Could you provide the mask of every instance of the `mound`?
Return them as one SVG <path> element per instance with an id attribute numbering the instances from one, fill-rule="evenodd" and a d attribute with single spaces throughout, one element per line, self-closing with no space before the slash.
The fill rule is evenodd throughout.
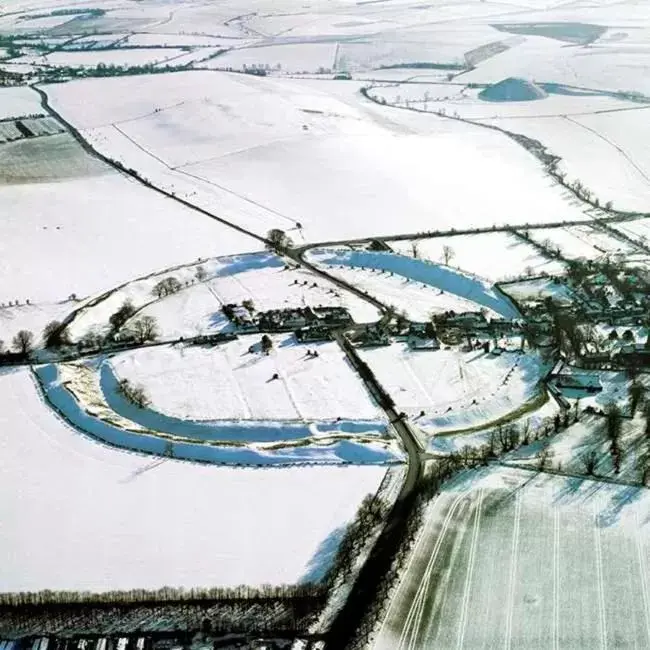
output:
<path id="1" fill-rule="evenodd" d="M 479 98 L 486 101 L 500 102 L 515 101 L 530 101 L 542 99 L 547 97 L 547 93 L 541 88 L 532 82 L 521 78 L 508 78 L 486 88 L 478 94 Z"/>

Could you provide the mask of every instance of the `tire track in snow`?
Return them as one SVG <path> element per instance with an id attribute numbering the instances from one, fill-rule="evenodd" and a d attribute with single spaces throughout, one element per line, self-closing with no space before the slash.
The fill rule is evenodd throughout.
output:
<path id="1" fill-rule="evenodd" d="M 478 503 L 475 513 L 475 517 L 470 550 L 470 556 L 466 576 L 461 613 L 461 618 L 459 624 L 458 631 L 457 650 L 461 650 L 464 644 L 467 620 L 468 614 L 469 598 L 476 556 L 476 549 L 478 545 L 478 540 L 480 528 L 480 522 L 484 490 L 479 488 Z"/>
<path id="2" fill-rule="evenodd" d="M 506 616 L 506 626 L 504 642 L 504 646 L 505 650 L 510 650 L 511 644 L 512 629 L 515 601 L 516 580 L 517 574 L 518 557 L 522 503 L 523 498 L 520 492 L 515 493 L 515 508 L 513 532 L 511 547 L 511 558 L 509 582 Z"/>
<path id="3" fill-rule="evenodd" d="M 644 616 L 647 638 L 646 642 L 650 648 L 650 622 L 649 603 L 647 577 L 647 568 L 645 558 L 643 552 L 643 543 L 641 537 L 641 528 L 638 509 L 635 512 L 635 523 L 636 521 L 635 537 L 639 567 L 644 609 Z"/>
<path id="4" fill-rule="evenodd" d="M 401 650 L 405 647 L 409 650 L 416 648 L 417 636 L 422 618 L 432 572 L 446 534 L 452 519 L 461 502 L 466 496 L 466 492 L 461 492 L 451 505 L 442 525 L 432 552 L 417 590 L 416 595 L 411 606 L 403 627 L 397 650 Z M 405 573 L 405 575 L 409 573 L 410 565 Z M 412 557 L 415 558 L 415 552 Z"/>
<path id="5" fill-rule="evenodd" d="M 600 645 L 602 650 L 607 649 L 607 633 L 604 589 L 602 559 L 602 550 L 599 519 L 596 503 L 594 506 L 594 538 L 596 554 L 598 589 L 599 611 Z"/>

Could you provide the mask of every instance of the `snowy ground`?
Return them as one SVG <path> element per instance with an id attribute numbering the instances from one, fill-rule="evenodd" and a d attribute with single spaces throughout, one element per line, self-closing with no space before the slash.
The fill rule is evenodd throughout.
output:
<path id="1" fill-rule="evenodd" d="M 498 232 L 487 234 L 429 238 L 406 242 L 402 241 L 390 242 L 391 248 L 405 255 L 413 255 L 414 244 L 419 258 L 437 263 L 444 262 L 444 247 L 451 248 L 449 265 L 492 282 L 499 281 L 528 274 L 535 275 L 542 273 L 561 274 L 564 270 L 564 265 L 541 256 L 534 247 L 511 234 Z"/>
<path id="2" fill-rule="evenodd" d="M 589 370 L 563 365 L 560 372 L 562 379 L 552 381 L 558 384 L 559 389 L 565 397 L 571 400 L 579 400 L 581 409 L 591 405 L 595 410 L 604 411 L 609 404 L 616 403 L 624 412 L 628 411 L 629 387 L 632 381 L 626 371 Z M 569 378 L 577 385 L 589 386 L 591 382 L 600 387 L 601 391 L 589 394 L 587 391 L 575 388 L 560 388 L 568 382 Z"/>
<path id="3" fill-rule="evenodd" d="M 42 345 L 41 335 L 45 326 L 50 322 L 56 320 L 60 321 L 71 311 L 75 308 L 77 303 L 72 300 L 59 303 L 22 304 L 18 306 L 0 306 L 0 340 L 4 341 L 5 348 L 9 348 L 12 340 L 19 330 L 30 330 L 34 335 L 35 346 Z"/>
<path id="4" fill-rule="evenodd" d="M 631 110 L 594 115 L 586 114 L 569 117 L 562 115 L 551 117 L 533 117 L 522 119 L 497 119 L 490 122 L 500 127 L 541 141 L 550 152 L 562 158 L 559 168 L 565 172 L 568 180 L 580 179 L 583 184 L 593 192 L 603 205 L 610 200 L 617 209 L 646 211 L 650 197 L 650 168 L 643 152 L 635 145 L 634 141 L 645 124 L 648 113 L 648 105 L 638 105 Z"/>
<path id="5" fill-rule="evenodd" d="M 515 411 L 528 402 L 540 398 L 539 383 L 543 370 L 538 357 L 516 352 L 505 352 L 499 356 L 476 351 L 466 353 L 455 350 L 426 351 L 409 349 L 406 344 L 395 344 L 391 346 L 360 350 L 361 355 L 375 373 L 379 381 L 394 399 L 398 410 L 406 412 L 415 424 L 429 436 L 448 431 L 485 427 L 491 422 Z"/>
<path id="6" fill-rule="evenodd" d="M 30 89 L 26 87 L 7 87 L 5 88 L 0 88 L 0 119 L 6 119 L 16 117 L 22 117 L 39 114 L 44 114 L 38 95 Z"/>
<path id="7" fill-rule="evenodd" d="M 645 595 L 648 578 L 648 553 L 650 549 L 649 502 L 646 490 L 509 469 L 496 469 L 464 474 L 447 487 L 431 504 L 419 539 L 372 647 L 378 650 L 394 650 L 482 646 L 488 640 L 495 647 L 543 648 L 552 646 L 585 650 L 597 647 L 646 647 L 650 642 L 650 613 Z"/>
<path id="8" fill-rule="evenodd" d="M 568 304 L 574 301 L 573 294 L 570 288 L 566 284 L 559 282 L 555 282 L 553 278 L 540 278 L 501 285 L 501 290 L 506 294 L 518 302 L 537 301 L 541 301 L 548 297 L 552 297 L 554 301 L 564 304 Z"/>
<path id="9" fill-rule="evenodd" d="M 157 456 L 170 456 L 174 458 L 220 465 L 259 467 L 316 464 L 383 464 L 399 462 L 404 459 L 397 440 L 382 423 L 375 421 L 284 422 L 268 421 L 223 421 L 195 422 L 166 416 L 146 408 L 135 407 L 120 394 L 116 380 L 108 365 L 103 364 L 98 372 L 92 360 L 88 363 L 37 366 L 36 375 L 49 404 L 68 422 L 97 442 L 121 449 L 131 450 Z"/>
<path id="10" fill-rule="evenodd" d="M 33 302 L 61 301 L 75 292 L 79 297 L 106 289 L 143 273 L 205 256 L 259 249 L 258 243 L 144 188 L 90 157 L 68 135 L 29 139 L 1 145 L 0 166 L 0 212 L 5 215 L 0 243 L 0 302 L 29 299 Z M 12 113 L 18 115 L 35 110 L 21 92 L 21 103 L 16 103 L 14 94 L 9 105 Z M 47 269 L 48 281 L 44 282 L 43 269 Z"/>
<path id="11" fill-rule="evenodd" d="M 537 161 L 519 146 L 499 133 L 425 116 L 401 116 L 397 110 L 386 116 L 386 108 L 368 108 L 357 93 L 358 83 L 347 87 L 346 82 L 273 79 L 213 72 L 190 72 L 170 75 L 78 81 L 46 88 L 57 108 L 102 152 L 123 162 L 154 181 L 231 220 L 262 234 L 272 227 L 286 229 L 302 222 L 304 238 L 311 241 L 405 231 L 417 232 L 442 227 L 517 222 L 525 212 L 527 221 L 536 222 L 560 218 L 586 218 L 581 209 L 568 203 L 560 189 L 549 182 Z M 473 192 L 465 192 L 468 177 L 472 179 Z M 436 206 L 432 212 L 431 195 L 436 195 Z"/>
<path id="12" fill-rule="evenodd" d="M 44 65 L 58 67 L 95 67 L 99 64 L 121 66 L 140 66 L 150 64 L 174 64 L 173 59 L 184 54 L 184 50 L 171 48 L 152 48 L 134 49 L 87 50 L 79 51 L 59 51 L 41 56 L 28 55 L 15 60 L 15 63 L 25 63 L 37 65 Z"/>
<path id="13" fill-rule="evenodd" d="M 380 315 L 375 307 L 325 280 L 299 268 L 286 269 L 287 262 L 273 253 L 260 253 L 196 260 L 190 263 L 128 282 L 100 301 L 77 315 L 68 329 L 75 340 L 90 330 L 107 331 L 109 317 L 128 299 L 139 311 L 137 316 L 148 315 L 156 318 L 161 339 L 173 339 L 229 329 L 231 325 L 221 310 L 222 305 L 252 300 L 257 311 L 310 306 L 343 306 L 348 308 L 353 319 L 359 322 L 377 321 Z M 151 292 L 155 284 L 166 277 L 173 277 L 186 286 L 177 293 L 158 299 Z M 205 273 L 205 280 L 199 281 L 195 275 L 200 266 Z"/>
<path id="14" fill-rule="evenodd" d="M 562 256 L 567 259 L 601 259 L 607 256 L 613 259 L 640 255 L 640 250 L 629 243 L 616 238 L 609 234 L 587 226 L 578 226 L 574 227 L 545 229 L 540 231 L 534 231 L 529 234 L 533 240 L 559 248 Z"/>
<path id="15" fill-rule="evenodd" d="M 157 459 L 119 451 L 94 443 L 62 423 L 40 400 L 27 370 L 0 373 L 0 390 L 4 397 L 0 422 L 5 433 L 0 442 L 3 460 L 0 476 L 4 496 L 0 505 L 0 518 L 3 522 L 2 556 L 11 559 L 0 566 L 0 591 L 77 590 L 102 591 L 113 589 L 176 587 L 300 582 L 322 576 L 345 526 L 366 494 L 376 492 L 386 468 L 301 468 L 277 470 L 240 470 L 197 465 L 170 459 Z"/>
<path id="16" fill-rule="evenodd" d="M 588 476 L 587 461 L 592 453 L 595 457 L 593 475 L 641 484 L 645 462 L 649 449 L 648 438 L 645 433 L 645 422 L 640 409 L 633 419 L 625 418 L 622 422 L 622 433 L 619 444 L 622 451 L 620 471 L 616 474 L 612 461 L 611 442 L 607 435 L 607 425 L 604 417 L 584 414 L 579 421 L 556 435 L 510 453 L 506 458 L 507 462 L 525 466 L 534 466 L 538 463 L 539 453 L 546 449 L 551 467 L 572 474 Z M 580 409 L 584 406 L 581 399 Z"/>
<path id="17" fill-rule="evenodd" d="M 259 351 L 260 336 L 243 336 L 236 340 L 210 348 L 200 347 L 162 347 L 123 353 L 112 358 L 111 364 L 118 376 L 144 386 L 151 400 L 151 408 L 167 415 L 193 420 L 334 420 L 338 418 L 382 421 L 381 412 L 335 342 L 298 344 L 292 334 L 273 336 L 274 347 L 268 356 Z M 318 358 L 307 356 L 307 350 L 318 351 Z M 255 346 L 256 352 L 248 353 L 250 346 Z M 273 380 L 275 373 L 280 378 Z"/>
<path id="18" fill-rule="evenodd" d="M 459 312 L 486 309 L 492 314 L 507 318 L 515 318 L 520 316 L 513 304 L 487 282 L 442 264 L 391 253 L 338 249 L 314 249 L 308 253 L 309 260 L 326 268 L 333 273 L 363 289 L 386 304 L 392 304 L 400 311 L 404 310 L 412 320 L 427 321 L 432 314 L 452 310 Z"/>

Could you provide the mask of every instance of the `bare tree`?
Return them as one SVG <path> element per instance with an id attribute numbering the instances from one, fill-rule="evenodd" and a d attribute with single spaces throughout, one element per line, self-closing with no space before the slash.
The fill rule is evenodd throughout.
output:
<path id="1" fill-rule="evenodd" d="M 412 243 L 411 241 L 411 248 L 412 256 L 415 260 L 419 258 L 419 244 L 417 241 L 413 241 Z"/>
<path id="2" fill-rule="evenodd" d="M 278 252 L 283 252 L 292 245 L 292 241 L 283 230 L 277 229 L 272 229 L 268 231 L 267 236 L 268 243 L 267 247 Z"/>
<path id="3" fill-rule="evenodd" d="M 267 335 L 269 334 L 265 334 L 262 336 L 261 343 L 261 348 L 264 353 L 268 355 L 270 351 L 273 347 L 273 343 L 272 339 Z"/>
<path id="4" fill-rule="evenodd" d="M 582 459 L 585 467 L 585 471 L 587 475 L 594 475 L 598 462 L 598 456 L 595 450 L 591 450 L 583 455 Z"/>
<path id="5" fill-rule="evenodd" d="M 620 409 L 616 403 L 611 402 L 605 407 L 606 423 L 606 432 L 609 439 L 616 444 L 620 438 L 622 431 L 622 414 Z"/>
<path id="6" fill-rule="evenodd" d="M 455 256 L 455 252 L 450 245 L 443 245 L 443 257 L 444 265 L 448 266 L 450 262 Z"/>
<path id="7" fill-rule="evenodd" d="M 64 345 L 68 345 L 70 342 L 69 336 L 66 328 L 60 322 L 55 320 L 46 325 L 43 331 L 43 340 L 46 348 L 56 348 Z"/>
<path id="8" fill-rule="evenodd" d="M 23 355 L 27 355 L 32 350 L 34 337 L 32 332 L 28 330 L 20 330 L 14 337 L 12 340 L 12 345 L 16 351 Z"/>
<path id="9" fill-rule="evenodd" d="M 635 380 L 630 384 L 628 391 L 630 403 L 631 414 L 634 415 L 636 411 L 639 404 L 643 403 L 644 399 L 645 391 L 645 387 L 641 383 Z"/>
<path id="10" fill-rule="evenodd" d="M 138 343 L 144 343 L 148 341 L 154 341 L 158 336 L 158 330 L 157 323 L 154 317 L 146 315 L 135 320 L 131 325 L 130 329 Z"/>

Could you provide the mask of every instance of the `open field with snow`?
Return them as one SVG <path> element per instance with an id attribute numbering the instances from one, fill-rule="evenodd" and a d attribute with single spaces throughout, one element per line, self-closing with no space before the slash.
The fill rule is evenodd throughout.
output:
<path id="1" fill-rule="evenodd" d="M 0 119 L 4 119 L 44 114 L 38 95 L 29 88 L 25 87 L 8 87 L 4 88 L 0 88 Z"/>
<path id="2" fill-rule="evenodd" d="M 152 455 L 233 467 L 260 467 L 314 464 L 325 465 L 355 464 L 383 465 L 402 461 L 403 457 L 396 439 L 382 422 L 357 420 L 304 421 L 236 420 L 191 421 L 164 415 L 145 407 L 137 407 L 123 396 L 110 366 L 100 358 L 81 363 L 38 366 L 35 373 L 48 404 L 69 423 L 95 441 L 120 449 Z"/>
<path id="3" fill-rule="evenodd" d="M 0 302 L 12 300 L 39 302 L 59 301 L 74 293 L 81 296 L 100 291 L 155 269 L 193 260 L 200 256 L 258 249 L 258 243 L 146 189 L 87 155 L 69 135 L 61 134 L 0 145 L 0 211 L 5 217 L 0 247 Z M 26 108 L 13 104 L 12 113 L 21 115 Z M 44 281 L 43 269 L 47 269 L 48 282 Z"/>
<path id="4" fill-rule="evenodd" d="M 518 317 L 517 310 L 510 300 L 495 289 L 487 282 L 442 264 L 391 253 L 360 250 L 330 249 L 314 249 L 308 252 L 309 260 L 326 268 L 330 272 L 359 287 L 386 304 L 392 304 L 400 311 L 404 310 L 412 320 L 426 321 L 430 319 L 432 313 L 440 313 L 450 310 L 460 312 L 486 308 L 489 314 L 510 318 Z"/>
<path id="5" fill-rule="evenodd" d="M 232 68 L 236 70 L 242 70 L 248 68 L 262 68 L 269 66 L 274 72 L 287 74 L 307 72 L 314 73 L 325 70 L 330 71 L 334 69 L 338 45 L 334 41 L 325 43 L 306 43 L 275 45 L 232 50 L 206 63 L 204 67 L 213 68 Z"/>
<path id="6" fill-rule="evenodd" d="M 151 399 L 151 408 L 164 414 L 191 420 L 334 420 L 338 418 L 383 421 L 383 413 L 370 396 L 335 342 L 298 344 L 292 334 L 273 336 L 274 349 L 267 356 L 259 350 L 259 336 L 243 336 L 236 340 L 211 348 L 197 347 L 167 347 L 123 353 L 112 358 L 111 364 L 118 378 L 126 378 L 137 384 L 142 384 Z M 307 350 L 318 351 L 318 358 L 307 356 Z M 256 352 L 248 353 L 250 346 L 255 346 Z"/>
<path id="7" fill-rule="evenodd" d="M 13 338 L 19 330 L 26 329 L 34 333 L 35 338 L 34 342 L 36 346 L 42 345 L 41 336 L 44 327 L 50 322 L 54 320 L 60 321 L 78 305 L 73 301 L 64 301 L 57 303 L 22 304 L 15 306 L 0 305 L 0 339 L 4 342 L 5 348 L 9 347 Z"/>
<path id="8" fill-rule="evenodd" d="M 222 310 L 224 304 L 240 304 L 247 300 L 252 300 L 257 311 L 276 309 L 327 306 L 345 306 L 357 322 L 371 322 L 379 319 L 379 312 L 374 306 L 303 269 L 296 268 L 274 254 L 265 252 L 206 259 L 193 262 L 133 280 L 77 314 L 68 329 L 75 340 L 90 331 L 107 333 L 109 317 L 128 299 L 138 311 L 137 317 L 146 315 L 155 317 L 161 339 L 174 339 L 233 329 Z M 178 292 L 159 299 L 151 290 L 161 279 L 175 277 L 184 287 Z M 200 266 L 206 277 L 200 281 L 196 274 Z"/>
<path id="9" fill-rule="evenodd" d="M 0 566 L 0 591 L 77 590 L 101 591 L 116 589 L 280 583 L 294 583 L 321 576 L 345 524 L 352 518 L 362 497 L 376 491 L 386 470 L 380 467 L 360 468 L 321 468 L 274 470 L 239 470 L 196 465 L 171 459 L 154 459 L 101 446 L 63 424 L 41 401 L 27 370 L 0 373 L 0 385 L 4 400 L 0 422 L 5 433 L 0 444 L 3 460 L 0 472 L 4 497 L 0 509 L 4 532 L 1 543 L 3 556 L 12 560 Z M 27 472 L 24 458 L 30 458 Z"/>
<path id="10" fill-rule="evenodd" d="M 535 248 L 509 233 L 497 233 L 428 238 L 408 242 L 402 241 L 390 242 L 391 248 L 405 255 L 413 255 L 414 244 L 419 258 L 437 263 L 443 263 L 445 258 L 444 249 L 450 247 L 449 265 L 492 282 L 498 281 L 527 274 L 536 275 L 542 273 L 559 274 L 563 272 L 564 265 L 541 256 Z"/>
<path id="11" fill-rule="evenodd" d="M 544 245 L 558 248 L 562 256 L 567 259 L 600 259 L 607 257 L 614 259 L 628 259 L 632 256 L 648 257 L 641 250 L 628 242 L 618 239 L 610 234 L 588 226 L 575 226 L 573 227 L 545 229 L 540 231 L 531 231 L 530 236 L 533 241 L 540 242 Z"/>
<path id="12" fill-rule="evenodd" d="M 454 481 L 431 504 L 421 534 L 397 590 L 393 593 L 387 615 L 372 647 L 376 650 L 395 650 L 460 647 L 499 646 L 529 648 L 557 647 L 589 650 L 595 647 L 646 647 L 650 642 L 650 613 L 647 600 L 648 558 L 650 551 L 649 501 L 645 490 L 509 469 L 495 469 L 465 474 Z"/>
<path id="13" fill-rule="evenodd" d="M 611 200 L 616 209 L 647 212 L 650 198 L 650 170 L 646 155 L 634 142 L 641 130 L 645 128 L 649 106 L 638 105 L 628 110 L 595 115 L 583 109 L 583 113 L 571 116 L 561 115 L 540 118 L 536 117 L 490 120 L 491 123 L 515 133 L 519 133 L 538 140 L 544 144 L 551 153 L 562 158 L 559 168 L 566 173 L 568 180 L 579 179 L 599 200 L 602 205 Z"/>
<path id="14" fill-rule="evenodd" d="M 527 404 L 538 406 L 544 398 L 538 385 L 543 373 L 543 366 L 536 356 L 515 352 L 505 352 L 498 356 L 476 351 L 467 353 L 454 350 L 410 350 L 405 343 L 359 351 L 361 356 L 369 365 L 385 389 L 393 396 L 397 410 L 407 413 L 416 427 L 422 429 L 428 437 L 451 431 L 486 427 L 493 421 L 516 411 Z"/>
<path id="15" fill-rule="evenodd" d="M 537 85 L 525 78 L 518 79 L 521 94 L 531 93 L 530 99 L 510 99 L 497 87 L 494 92 L 497 99 L 488 102 L 480 95 L 487 89 L 488 95 L 493 86 L 481 89 L 457 83 L 466 79 L 465 74 L 451 84 L 439 83 L 428 84 L 425 79 L 415 84 L 406 82 L 401 84 L 372 86 L 370 93 L 372 97 L 387 104 L 435 113 L 441 111 L 448 115 L 493 124 L 511 131 L 527 135 L 524 124 L 530 119 L 561 119 L 557 116 L 578 116 L 591 112 L 601 112 L 637 109 L 639 104 L 629 100 L 595 92 L 580 92 L 568 87 L 546 84 Z M 538 99 L 531 96 L 535 89 L 541 95 Z M 494 86 L 503 80 L 496 78 Z"/>
<path id="16" fill-rule="evenodd" d="M 503 135 L 463 124 L 444 122 L 428 116 L 400 116 L 397 111 L 388 119 L 361 103 L 355 87 L 342 82 L 320 82 L 289 79 L 268 79 L 214 72 L 190 72 L 159 76 L 78 81 L 47 87 L 56 108 L 82 131 L 95 147 L 154 181 L 240 225 L 264 234 L 271 227 L 287 229 L 301 222 L 305 240 L 422 230 L 518 221 L 525 212 L 527 221 L 536 222 L 560 218 L 587 219 L 580 208 L 570 204 L 532 156 Z M 466 178 L 472 178 L 473 192 L 465 192 Z M 88 99 L 81 105 L 78 100 L 80 94 Z M 437 197 L 434 209 L 430 197 Z M 401 215 L 398 227 L 394 215 Z"/>
<path id="17" fill-rule="evenodd" d="M 151 64 L 162 64 L 184 54 L 184 50 L 171 48 L 161 48 L 123 49 L 117 48 L 108 50 L 58 51 L 41 56 L 27 55 L 15 60 L 15 64 L 26 63 L 36 65 L 43 65 L 59 67 L 95 67 L 100 64 L 108 66 L 112 65 L 119 66 L 141 66 Z"/>
<path id="18" fill-rule="evenodd" d="M 575 297 L 571 289 L 564 283 L 558 282 L 553 278 L 535 278 L 537 279 L 525 280 L 501 285 L 501 290 L 507 295 L 511 297 L 518 302 L 540 302 L 549 297 L 561 304 L 569 304 L 574 301 Z"/>

